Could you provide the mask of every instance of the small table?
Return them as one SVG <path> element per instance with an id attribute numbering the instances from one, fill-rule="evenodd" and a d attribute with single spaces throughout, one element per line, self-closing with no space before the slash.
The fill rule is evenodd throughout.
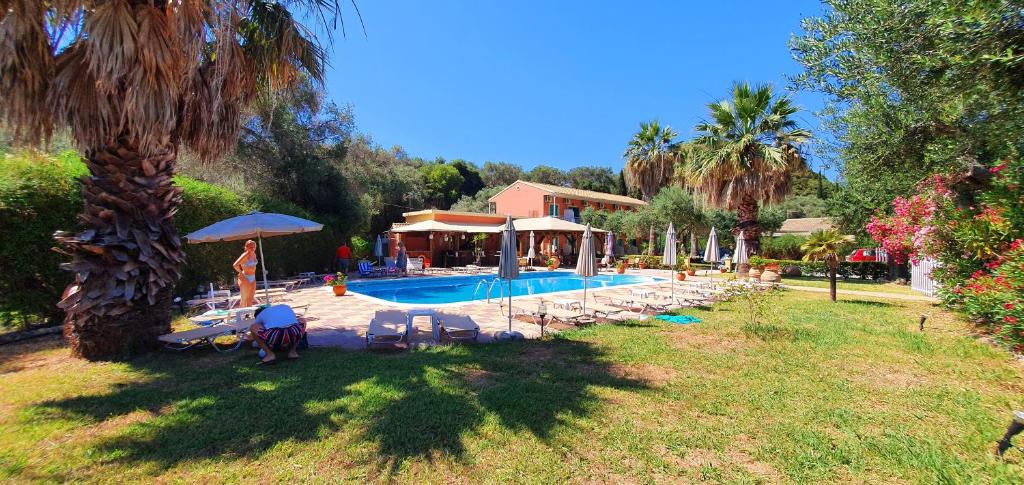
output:
<path id="1" fill-rule="evenodd" d="M 432 334 L 433 340 L 436 342 L 440 341 L 439 330 L 436 317 L 436 313 L 435 309 L 423 308 L 411 309 L 407 311 L 407 335 L 411 335 L 413 318 L 419 316 L 429 316 L 431 320 Z"/>

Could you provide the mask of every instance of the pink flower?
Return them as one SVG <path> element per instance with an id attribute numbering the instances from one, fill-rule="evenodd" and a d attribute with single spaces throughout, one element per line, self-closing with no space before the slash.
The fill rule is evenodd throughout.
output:
<path id="1" fill-rule="evenodd" d="M 1004 309 L 1009 310 L 1013 310 L 1015 307 L 1013 303 L 1008 303 L 1010 302 L 1003 304 Z"/>
<path id="2" fill-rule="evenodd" d="M 1012 316 L 1006 316 L 1003 319 L 1006 323 L 1011 324 L 1015 324 L 1019 321 L 1016 317 Z"/>
<path id="3" fill-rule="evenodd" d="M 1004 170 L 1008 167 L 1008 163 L 1004 161 L 1004 163 L 998 165 L 990 168 L 989 171 L 994 174 L 1000 172 Z"/>

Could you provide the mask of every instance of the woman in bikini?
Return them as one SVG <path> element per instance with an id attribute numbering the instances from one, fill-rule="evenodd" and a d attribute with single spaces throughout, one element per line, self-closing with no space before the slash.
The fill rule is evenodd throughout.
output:
<path id="1" fill-rule="evenodd" d="M 258 261 L 255 253 L 256 249 L 256 243 L 251 240 L 247 240 L 244 245 L 245 252 L 234 262 L 233 267 L 237 273 L 237 280 L 240 291 L 240 297 L 239 306 L 244 307 L 250 307 L 254 305 L 254 297 L 256 289 L 256 269 Z"/>

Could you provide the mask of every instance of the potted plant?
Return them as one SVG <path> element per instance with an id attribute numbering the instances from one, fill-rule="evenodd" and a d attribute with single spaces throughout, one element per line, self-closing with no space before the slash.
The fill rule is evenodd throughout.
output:
<path id="1" fill-rule="evenodd" d="M 676 279 L 679 281 L 685 281 L 687 274 L 686 269 L 686 265 L 685 261 L 681 261 L 676 264 L 675 270 L 676 274 Z"/>
<path id="2" fill-rule="evenodd" d="M 766 263 L 765 258 L 758 256 L 753 256 L 748 261 L 750 268 L 748 273 L 750 278 L 755 279 L 755 280 L 760 279 L 762 271 Z"/>
<path id="3" fill-rule="evenodd" d="M 696 269 L 692 266 L 690 261 L 687 256 L 683 261 L 683 268 L 688 276 L 696 276 Z"/>
<path id="4" fill-rule="evenodd" d="M 626 264 L 625 260 L 619 260 L 616 264 L 616 271 L 618 274 L 622 274 L 625 272 L 626 268 Z"/>
<path id="5" fill-rule="evenodd" d="M 647 262 L 647 258 L 641 255 L 638 259 L 638 268 L 642 270 L 647 268 L 648 266 Z"/>
<path id="6" fill-rule="evenodd" d="M 339 272 L 334 275 L 326 275 L 324 278 L 325 285 L 330 286 L 336 296 L 343 296 L 347 291 L 347 275 L 341 272 Z"/>
<path id="7" fill-rule="evenodd" d="M 547 260 L 547 267 L 549 271 L 552 271 L 558 267 L 558 260 L 552 257 Z"/>

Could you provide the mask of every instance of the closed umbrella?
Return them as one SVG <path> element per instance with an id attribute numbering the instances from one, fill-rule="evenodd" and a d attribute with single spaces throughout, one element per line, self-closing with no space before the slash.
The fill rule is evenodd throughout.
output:
<path id="1" fill-rule="evenodd" d="M 508 340 L 522 338 L 521 334 L 512 331 L 512 280 L 519 277 L 518 263 L 516 259 L 517 249 L 515 228 L 511 216 L 508 216 L 505 227 L 502 232 L 501 251 L 498 267 L 498 278 L 508 280 L 509 295 L 508 310 L 508 331 L 501 334 L 499 338 L 503 340 Z"/>
<path id="2" fill-rule="evenodd" d="M 703 258 L 705 262 L 715 263 L 720 261 L 719 256 L 720 251 L 719 246 L 718 237 L 715 228 L 713 227 L 710 233 Z"/>
<path id="3" fill-rule="evenodd" d="M 614 239 L 613 233 L 610 231 L 606 233 L 605 248 L 605 265 L 608 266 L 614 261 Z"/>
<path id="4" fill-rule="evenodd" d="M 672 300 L 674 301 L 674 280 L 672 272 L 677 262 L 676 233 L 673 223 L 670 222 L 665 237 L 665 246 L 662 260 L 662 264 L 669 267 L 670 275 L 670 288 Z"/>
<path id="5" fill-rule="evenodd" d="M 535 245 L 535 236 L 533 231 L 530 231 L 529 236 L 529 247 L 527 257 L 530 263 L 531 269 L 533 265 L 533 260 L 536 256 L 534 247 Z"/>
<path id="6" fill-rule="evenodd" d="M 589 222 L 583 234 L 575 274 L 583 277 L 584 281 L 583 312 L 585 313 L 586 309 L 587 291 L 587 284 L 588 278 L 596 275 L 597 273 L 595 262 L 595 254 L 592 231 Z"/>
<path id="7" fill-rule="evenodd" d="M 741 230 L 737 237 L 735 250 L 734 261 L 737 265 L 742 264 L 748 263 L 749 259 L 748 260 L 747 249 L 744 237 L 744 232 Z"/>
<path id="8" fill-rule="evenodd" d="M 269 284 L 267 278 L 266 262 L 263 253 L 262 238 L 308 232 L 322 231 L 323 225 L 312 221 L 288 215 L 272 213 L 263 213 L 257 211 L 227 219 L 193 232 L 185 236 L 189 243 L 193 244 L 226 241 L 232 241 L 257 238 L 259 246 L 260 263 L 263 267 L 263 276 L 265 295 L 269 302 Z"/>
<path id="9" fill-rule="evenodd" d="M 380 235 L 377 235 L 374 247 L 374 254 L 378 261 L 378 265 L 380 264 L 380 260 L 383 256 L 383 244 Z"/>

